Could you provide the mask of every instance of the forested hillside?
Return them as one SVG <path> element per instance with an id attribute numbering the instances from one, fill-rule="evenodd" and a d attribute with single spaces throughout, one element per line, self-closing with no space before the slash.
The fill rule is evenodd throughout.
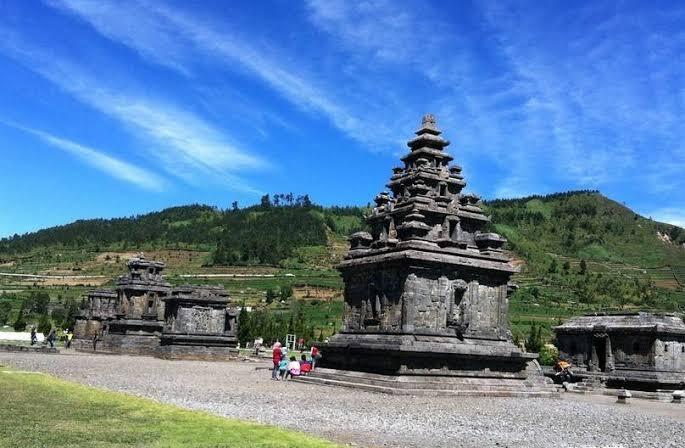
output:
<path id="1" fill-rule="evenodd" d="M 668 311 L 682 311 L 685 307 L 685 230 L 640 216 L 624 206 L 594 191 L 580 191 L 516 199 L 487 201 L 485 206 L 492 219 L 492 229 L 508 238 L 507 246 L 521 262 L 521 273 L 514 278 L 520 287 L 512 301 L 514 312 L 519 315 L 520 333 L 526 333 L 527 326 L 538 321 L 541 315 L 558 318 L 590 311 L 628 309 L 650 309 Z M 537 316 L 528 321 L 524 316 Z"/>
<path id="2" fill-rule="evenodd" d="M 223 210 L 206 205 L 193 205 L 169 208 L 158 212 L 126 218 L 80 220 L 70 224 L 54 227 L 23 235 L 16 235 L 0 240 L 0 261 L 37 250 L 65 248 L 70 249 L 82 248 L 97 251 L 126 251 L 166 249 L 177 249 L 208 250 L 214 252 L 209 264 L 224 265 L 277 265 L 283 260 L 292 256 L 297 248 L 315 246 L 327 247 L 329 234 L 344 236 L 364 227 L 362 207 L 323 207 L 312 204 L 306 195 L 292 199 L 292 194 L 276 194 L 273 201 L 268 194 L 264 196 L 260 204 L 241 209 L 235 203 L 231 209 Z"/>
<path id="3" fill-rule="evenodd" d="M 41 230 L 23 235 L 16 235 L 0 240 L 0 254 L 18 254 L 41 248 L 54 246 L 73 247 L 89 247 L 96 246 L 104 250 L 115 246 L 121 249 L 156 246 L 161 247 L 171 244 L 180 243 L 192 245 L 206 244 L 215 245 L 222 230 L 222 212 L 215 207 L 197 204 L 170 208 L 158 212 L 124 218 L 79 220 L 73 223 Z"/>
<path id="4" fill-rule="evenodd" d="M 227 211 L 204 205 L 182 206 L 131 218 L 86 220 L 0 240 L 0 317 L 12 322 L 22 301 L 48 290 L 57 310 L 71 309 L 71 303 L 91 286 L 103 284 L 122 273 L 124 260 L 139 251 L 167 262 L 169 279 L 176 284 L 190 281 L 223 283 L 236 301 L 264 305 L 266 310 L 291 313 L 291 296 L 309 301 L 303 312 L 313 314 L 327 335 L 339 325 L 340 277 L 333 268 L 347 249 L 346 236 L 365 227 L 363 216 L 369 210 L 362 207 L 322 207 L 312 203 L 306 195 L 279 194 L 263 197 L 259 204 L 242 208 L 235 203 Z M 685 310 L 685 230 L 644 217 L 593 190 L 514 199 L 485 201 L 484 206 L 492 218 L 491 229 L 507 237 L 507 247 L 522 270 L 514 279 L 520 287 L 511 300 L 512 329 L 520 338 L 530 333 L 530 325 L 543 325 L 549 335 L 549 327 L 565 317 L 591 311 L 651 309 L 665 311 Z M 76 275 L 74 279 L 54 279 L 54 275 Z M 315 306 L 321 299 L 328 303 L 323 309 Z M 37 274 L 36 278 L 16 277 Z"/>

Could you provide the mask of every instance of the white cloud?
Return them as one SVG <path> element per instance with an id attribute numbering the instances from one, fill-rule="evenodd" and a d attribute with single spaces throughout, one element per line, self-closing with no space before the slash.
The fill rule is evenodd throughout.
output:
<path id="1" fill-rule="evenodd" d="M 144 13 L 144 5 L 137 2 L 118 2 L 83 0 L 45 0 L 48 5 L 79 17 L 88 23 L 100 33 L 106 37 L 134 49 L 145 59 L 151 60 L 158 64 L 171 68 L 187 76 L 191 75 L 191 70 L 185 60 L 187 49 L 174 33 L 173 29 L 166 23 Z"/>
<path id="2" fill-rule="evenodd" d="M 245 71 L 256 76 L 284 98 L 301 109 L 324 116 L 336 127 L 351 137 L 365 142 L 372 131 L 370 124 L 359 119 L 356 115 L 333 99 L 314 78 L 297 71 L 238 37 L 219 30 L 216 24 L 203 22 L 189 14 L 158 3 L 101 1 L 96 3 L 79 0 L 60 0 L 49 2 L 53 6 L 77 16 L 86 21 L 103 36 L 133 49 L 150 62 L 168 67 L 188 76 L 193 72 L 193 62 L 199 53 L 232 71 Z M 383 135 L 382 126 L 374 130 L 377 135 Z"/>
<path id="3" fill-rule="evenodd" d="M 45 142 L 55 147 L 67 152 L 112 177 L 151 191 L 161 191 L 165 189 L 166 183 L 161 177 L 150 171 L 128 162 L 123 161 L 106 154 L 101 151 L 48 133 L 43 131 L 3 121 L 7 125 L 16 128 L 33 135 Z"/>
<path id="4" fill-rule="evenodd" d="M 417 17 L 411 7 L 407 7 L 399 0 L 370 0 L 362 2 L 353 2 L 342 0 L 306 0 L 310 14 L 309 19 L 317 26 L 334 36 L 346 47 L 356 51 L 362 49 L 376 59 L 385 62 L 398 63 L 415 62 L 414 58 L 419 59 L 426 53 L 432 54 L 443 41 L 445 28 L 440 21 L 425 19 L 431 23 L 432 28 L 430 33 L 417 33 Z M 428 5 L 424 3 L 422 12 L 426 13 Z M 426 64 L 426 70 L 432 64 Z"/>
<path id="5" fill-rule="evenodd" d="M 261 194 L 235 174 L 240 172 L 268 167 L 267 162 L 233 145 L 228 137 L 216 128 L 193 114 L 166 102 L 105 87 L 103 81 L 67 60 L 61 60 L 26 45 L 10 33 L 4 32 L 0 47 L 16 59 L 86 104 L 122 123 L 127 129 L 143 139 L 143 148 L 148 158 L 159 163 L 171 174 L 192 183 L 212 182 L 225 185 L 234 190 Z"/>

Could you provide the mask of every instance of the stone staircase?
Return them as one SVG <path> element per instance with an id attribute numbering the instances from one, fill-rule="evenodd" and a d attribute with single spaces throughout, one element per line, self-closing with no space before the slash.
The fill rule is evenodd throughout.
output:
<path id="1" fill-rule="evenodd" d="M 574 383 L 565 383 L 564 386 L 567 392 L 578 393 L 582 394 L 591 393 L 595 393 L 604 389 L 604 387 L 600 379 L 596 377 L 584 377 L 581 381 Z"/>
<path id="2" fill-rule="evenodd" d="M 558 397 L 557 389 L 551 384 L 541 381 L 532 381 L 521 379 L 478 378 L 454 377 L 402 376 L 390 376 L 368 373 L 320 368 L 306 376 L 297 377 L 296 381 L 329 386 L 346 387 L 373 392 L 398 395 L 441 396 L 503 397 Z"/>

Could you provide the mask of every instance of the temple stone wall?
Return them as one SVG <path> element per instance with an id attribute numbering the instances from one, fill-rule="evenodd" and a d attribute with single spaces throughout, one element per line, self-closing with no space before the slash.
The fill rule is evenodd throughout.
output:
<path id="1" fill-rule="evenodd" d="M 685 371 L 685 340 L 681 341 L 670 339 L 658 338 L 654 344 L 654 364 L 657 369 L 665 371 Z"/>
<path id="2" fill-rule="evenodd" d="M 352 331 L 365 329 L 395 331 L 400 331 L 402 323 L 402 317 L 401 286 L 404 279 L 404 274 L 396 269 L 391 268 L 373 272 L 365 270 L 358 270 L 346 276 L 346 284 L 350 285 L 345 290 L 345 298 L 344 319 L 347 331 Z"/>
<path id="3" fill-rule="evenodd" d="M 195 333 L 215 333 L 219 334 L 224 332 L 225 316 L 226 313 L 225 308 L 215 308 L 197 306 L 193 307 L 179 307 L 176 319 L 172 326 L 172 331 L 176 332 Z"/>
<path id="4" fill-rule="evenodd" d="M 156 356 L 166 359 L 201 360 L 226 360 L 236 356 L 238 350 L 232 347 L 202 346 L 172 345 L 165 345 L 158 348 Z"/>
<path id="5" fill-rule="evenodd" d="M 567 359 L 574 365 L 589 368 L 589 365 L 591 357 L 591 338 L 586 335 L 581 336 L 573 335 L 557 335 L 556 345 L 559 350 L 560 355 L 563 359 Z"/>
<path id="6" fill-rule="evenodd" d="M 653 352 L 654 337 L 650 335 L 611 335 L 610 338 L 613 355 L 614 368 L 619 369 L 644 369 L 645 367 L 654 365 Z"/>
<path id="7" fill-rule="evenodd" d="M 121 312 L 131 319 L 140 319 L 145 315 L 156 315 L 159 320 L 163 320 L 164 316 L 164 302 L 160 298 L 157 293 L 137 290 L 123 289 L 121 293 L 122 297 L 121 301 L 125 304 Z"/>
<path id="8" fill-rule="evenodd" d="M 107 334 L 102 337 L 102 340 L 98 342 L 97 351 L 132 354 L 135 355 L 144 355 L 153 356 L 157 354 L 159 347 L 159 336 L 153 335 L 117 334 Z M 89 347 L 92 349 L 92 342 Z"/>

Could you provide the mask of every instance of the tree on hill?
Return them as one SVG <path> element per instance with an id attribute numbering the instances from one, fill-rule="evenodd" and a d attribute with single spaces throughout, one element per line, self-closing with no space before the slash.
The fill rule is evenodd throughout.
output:
<path id="1" fill-rule="evenodd" d="M 0 325 L 4 325 L 9 321 L 10 315 L 12 308 L 11 303 L 12 302 L 3 300 L 1 301 L 0 302 Z"/>
<path id="2" fill-rule="evenodd" d="M 585 275 L 587 272 L 587 264 L 585 260 L 583 259 L 581 259 L 579 266 L 579 274 L 581 275 Z"/>
<path id="3" fill-rule="evenodd" d="M 530 332 L 527 339 L 525 343 L 527 351 L 536 353 L 540 352 L 543 345 L 542 334 L 542 328 L 534 323 L 531 327 Z"/>
<path id="4" fill-rule="evenodd" d="M 280 295 L 283 300 L 287 300 L 293 296 L 293 289 L 291 285 L 289 284 L 285 284 L 281 286 L 280 291 Z"/>
<path id="5" fill-rule="evenodd" d="M 50 318 L 47 314 L 42 314 L 40 317 L 39 322 L 37 327 L 37 331 L 43 334 L 47 337 L 50 332 L 52 329 L 52 322 Z"/>
<path id="6" fill-rule="evenodd" d="M 23 300 L 21 305 L 14 323 L 13 324 L 13 329 L 18 332 L 20 331 L 24 331 L 27 324 L 25 318 L 25 303 Z"/>
<path id="7" fill-rule="evenodd" d="M 48 307 L 50 302 L 50 298 L 49 294 L 45 291 L 33 291 L 30 295 L 26 301 L 26 310 L 28 313 L 39 314 L 46 314 L 48 311 Z"/>
<path id="8" fill-rule="evenodd" d="M 271 207 L 271 202 L 269 194 L 266 194 L 261 197 L 261 207 L 265 209 L 267 209 Z"/>

